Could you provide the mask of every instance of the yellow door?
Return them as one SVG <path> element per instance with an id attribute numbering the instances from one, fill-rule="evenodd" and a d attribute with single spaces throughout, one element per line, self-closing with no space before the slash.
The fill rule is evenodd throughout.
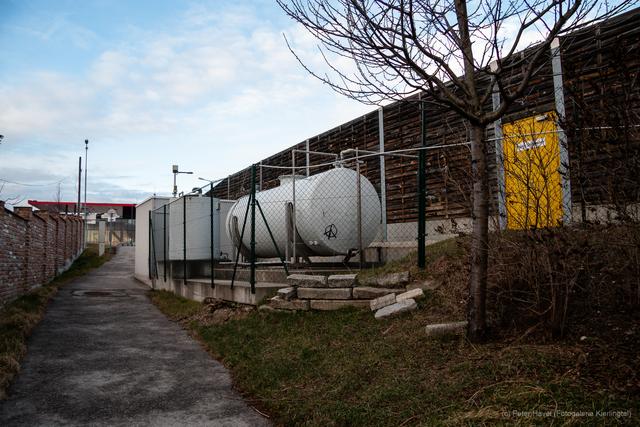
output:
<path id="1" fill-rule="evenodd" d="M 561 178 L 559 173 L 560 161 L 560 151 L 558 134 L 554 112 L 519 120 L 515 122 L 503 125 L 503 140 L 507 225 L 511 229 L 523 229 L 547 227 L 559 225 L 562 219 L 562 197 Z"/>

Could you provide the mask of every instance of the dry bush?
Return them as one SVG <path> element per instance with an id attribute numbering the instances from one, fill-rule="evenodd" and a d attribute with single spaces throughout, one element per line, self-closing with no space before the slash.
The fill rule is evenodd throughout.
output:
<path id="1" fill-rule="evenodd" d="M 490 302 L 488 306 L 492 313 L 493 321 L 500 325 L 501 329 L 540 330 L 556 338 L 565 335 L 567 326 L 581 319 L 595 319 L 636 307 L 640 304 L 640 228 L 636 225 L 613 225 L 605 227 L 573 228 L 566 227 L 493 234 L 490 244 Z"/>

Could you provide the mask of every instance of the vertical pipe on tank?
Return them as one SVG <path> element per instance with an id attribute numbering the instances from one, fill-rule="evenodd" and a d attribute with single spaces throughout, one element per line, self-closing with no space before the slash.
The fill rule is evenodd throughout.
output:
<path id="1" fill-rule="evenodd" d="M 290 228 L 291 220 L 290 205 L 289 201 L 284 203 L 285 207 L 285 232 L 286 236 L 285 253 L 285 259 L 289 261 L 289 247 L 291 240 L 291 235 Z"/>
<path id="2" fill-rule="evenodd" d="M 359 262 L 359 266 L 362 270 L 364 259 L 362 239 L 362 216 L 361 193 L 360 166 L 359 156 L 358 152 L 358 148 L 356 148 L 355 160 L 356 162 L 356 186 L 357 208 L 357 232 L 358 240 Z"/>
<path id="3" fill-rule="evenodd" d="M 308 138 L 306 141 L 306 176 L 309 177 L 310 175 L 310 143 Z"/>
<path id="4" fill-rule="evenodd" d="M 251 293 L 255 295 L 255 271 L 256 267 L 255 262 L 256 255 L 255 248 L 256 243 L 255 240 L 255 216 L 256 198 L 255 200 L 256 192 L 256 166 L 257 165 L 253 164 L 251 170 L 251 196 L 250 194 L 251 201 L 251 231 L 250 250 L 250 279 Z"/>

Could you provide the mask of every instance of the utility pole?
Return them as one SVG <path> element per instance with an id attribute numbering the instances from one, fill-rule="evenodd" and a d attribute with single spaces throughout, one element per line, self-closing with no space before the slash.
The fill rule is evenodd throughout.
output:
<path id="1" fill-rule="evenodd" d="M 85 161 L 84 198 L 84 213 L 83 230 L 84 228 L 83 237 L 84 247 L 86 250 L 87 242 L 87 234 L 88 230 L 87 223 L 87 186 L 88 156 L 88 139 L 85 139 Z"/>
<path id="2" fill-rule="evenodd" d="M 81 212 L 81 188 L 82 166 L 82 158 L 83 157 L 79 156 L 79 160 L 78 179 L 78 191 L 77 202 L 76 206 L 75 213 L 79 216 Z"/>
<path id="3" fill-rule="evenodd" d="M 173 197 L 177 197 L 177 184 L 176 179 L 178 174 L 193 174 L 193 172 L 191 171 L 179 171 L 179 169 L 178 165 L 172 165 L 172 171 L 174 176 L 173 183 Z"/>

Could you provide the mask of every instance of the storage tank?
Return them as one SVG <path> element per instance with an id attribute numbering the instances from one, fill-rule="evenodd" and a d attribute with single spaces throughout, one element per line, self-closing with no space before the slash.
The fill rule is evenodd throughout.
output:
<path id="1" fill-rule="evenodd" d="M 340 167 L 312 176 L 295 180 L 297 245 L 296 256 L 322 256 L 345 255 L 351 250 L 359 248 L 358 231 L 357 184 L 359 179 L 360 183 L 362 222 L 362 245 L 365 249 L 374 239 L 381 223 L 381 208 L 378 195 L 374 187 L 365 177 L 350 169 Z M 272 189 L 256 193 L 256 198 L 262 209 L 282 256 L 284 256 L 287 243 L 287 236 L 294 233 L 290 224 L 293 198 L 293 180 L 291 176 L 281 177 L 281 186 Z M 261 258 L 270 258 L 278 256 L 258 208 L 256 206 L 256 255 Z M 246 210 L 249 196 L 245 196 L 237 201 L 227 216 L 226 225 L 228 234 L 232 241 L 238 242 Z M 249 216 L 242 242 L 242 250 L 246 253 L 250 245 L 250 220 Z"/>
<path id="2" fill-rule="evenodd" d="M 219 259 L 220 255 L 220 199 L 213 198 L 213 211 L 211 211 L 211 198 L 199 195 L 186 195 L 172 202 L 168 207 L 169 260 L 184 260 L 184 225 L 185 219 L 184 213 L 186 208 L 186 260 L 209 260 L 211 256 L 211 215 L 213 212 L 214 236 L 214 249 L 215 259 Z"/>

